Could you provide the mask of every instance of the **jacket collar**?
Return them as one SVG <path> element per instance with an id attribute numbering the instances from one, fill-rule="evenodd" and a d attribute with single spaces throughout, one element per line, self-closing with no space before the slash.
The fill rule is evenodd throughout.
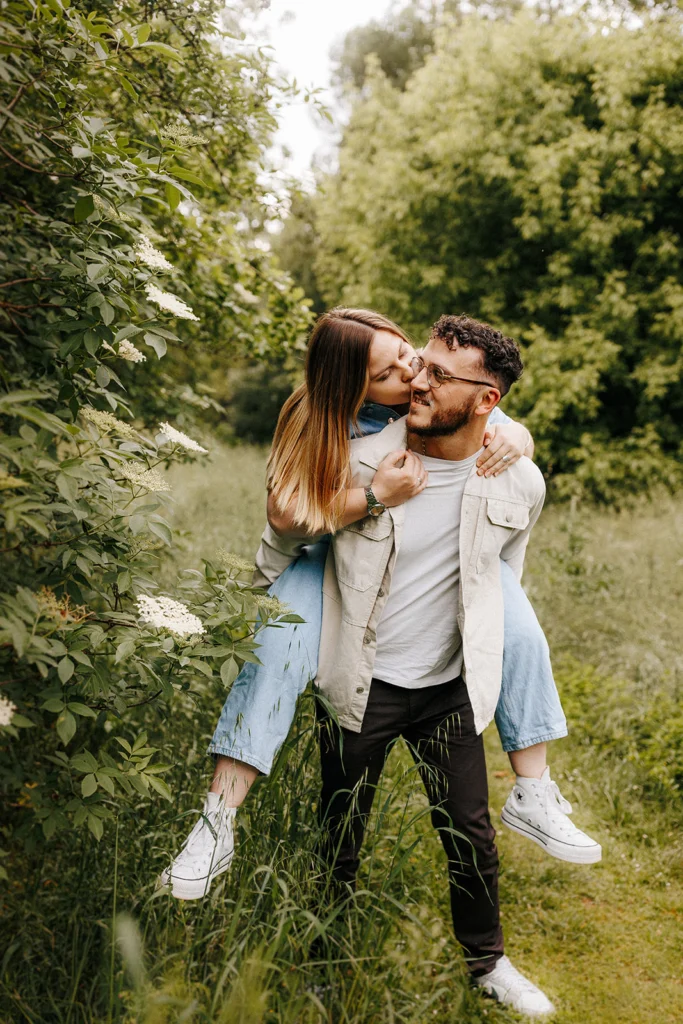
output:
<path id="1" fill-rule="evenodd" d="M 378 433 L 360 438 L 352 442 L 352 450 L 360 462 L 368 467 L 376 470 L 381 462 L 389 453 L 407 447 L 407 430 L 406 426 L 407 416 L 404 416 L 394 422 L 389 424 Z"/>

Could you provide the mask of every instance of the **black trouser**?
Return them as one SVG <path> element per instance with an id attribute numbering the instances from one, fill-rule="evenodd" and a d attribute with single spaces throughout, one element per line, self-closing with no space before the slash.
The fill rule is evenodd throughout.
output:
<path id="1" fill-rule="evenodd" d="M 465 949 L 470 970 L 477 975 L 490 971 L 503 953 L 503 940 L 499 917 L 498 886 L 498 856 L 488 808 L 488 788 L 482 736 L 476 734 L 473 713 L 464 681 L 460 677 L 447 683 L 420 689 L 407 689 L 373 679 L 361 733 L 338 728 L 321 709 L 321 756 L 322 778 L 321 813 L 326 839 L 326 853 L 336 880 L 354 885 L 363 837 L 374 794 L 391 742 L 403 735 L 417 763 L 432 807 L 432 820 L 448 856 L 451 904 L 455 936 Z"/>

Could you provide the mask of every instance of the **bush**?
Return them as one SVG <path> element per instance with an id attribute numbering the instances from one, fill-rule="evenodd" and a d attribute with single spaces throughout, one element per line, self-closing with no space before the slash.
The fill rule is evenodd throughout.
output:
<path id="1" fill-rule="evenodd" d="M 298 345 L 309 314 L 299 295 L 237 221 L 259 206 L 259 161 L 274 124 L 269 104 L 274 88 L 264 56 L 240 51 L 233 26 L 220 23 L 221 5 L 205 0 L 186 8 L 173 3 L 68 4 L 68 0 L 15 0 L 2 7 L 3 121 L 2 215 L 5 274 L 0 309 L 3 352 L 0 404 L 1 577 L 0 604 L 0 784 L 10 811 L 4 828 L 34 845 L 65 827 L 87 828 L 98 840 L 121 803 L 170 794 L 161 775 L 167 770 L 138 724 L 139 709 L 154 706 L 166 715 L 176 693 L 190 693 L 198 678 L 230 684 L 244 660 L 252 659 L 259 608 L 264 622 L 283 613 L 239 579 L 246 566 L 228 558 L 182 574 L 170 598 L 158 589 L 159 550 L 173 542 L 167 516 L 165 467 L 201 455 L 206 449 L 167 422 L 170 398 L 159 400 L 157 363 L 169 349 L 175 408 L 188 421 L 192 409 L 178 397 L 188 386 L 189 345 L 201 364 L 201 332 L 213 332 L 230 358 L 248 334 L 252 349 L 264 354 Z"/>

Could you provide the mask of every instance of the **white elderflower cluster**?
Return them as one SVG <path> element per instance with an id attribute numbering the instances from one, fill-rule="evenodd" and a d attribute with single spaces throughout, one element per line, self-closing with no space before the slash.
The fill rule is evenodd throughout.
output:
<path id="1" fill-rule="evenodd" d="M 220 548 L 216 555 L 222 567 L 229 571 L 233 571 L 237 573 L 253 573 L 256 567 L 253 563 L 233 553 Z"/>
<path id="2" fill-rule="evenodd" d="M 160 133 L 162 137 L 180 146 L 187 146 L 202 143 L 204 140 L 201 136 L 194 134 L 188 126 L 179 121 L 162 128 Z"/>
<path id="3" fill-rule="evenodd" d="M 146 235 L 141 235 L 136 245 L 136 255 L 139 261 L 154 270 L 159 270 L 167 272 L 173 271 L 173 266 L 163 254 L 162 252 L 155 247 Z"/>
<path id="4" fill-rule="evenodd" d="M 207 454 L 208 450 L 201 446 L 187 435 L 173 427 L 167 422 L 162 422 L 159 426 L 159 433 L 163 435 L 168 442 L 176 444 L 188 451 Z"/>
<path id="5" fill-rule="evenodd" d="M 135 485 L 140 486 L 151 492 L 160 492 L 170 490 L 170 486 L 163 476 L 155 469 L 145 469 L 135 463 L 128 463 L 118 468 L 121 476 Z"/>
<path id="6" fill-rule="evenodd" d="M 146 293 L 149 300 L 155 303 L 163 310 L 169 312 L 176 317 L 189 320 L 199 321 L 199 317 L 197 317 L 189 306 L 174 294 L 163 291 L 153 284 L 147 284 Z"/>
<path id="7" fill-rule="evenodd" d="M 112 432 L 120 436 L 130 440 L 138 440 L 137 432 L 129 425 L 118 419 L 110 413 L 97 410 L 91 407 L 86 407 L 81 410 L 81 415 L 88 421 L 93 423 L 102 434 Z"/>
<path id="8" fill-rule="evenodd" d="M 186 605 L 166 597 L 154 597 L 142 595 L 137 598 L 138 613 L 142 621 L 159 629 L 165 629 L 177 636 L 182 637 L 205 634 L 206 630 L 201 620 L 188 609 Z"/>
<path id="9" fill-rule="evenodd" d="M 124 339 L 119 342 L 118 352 L 118 356 L 133 363 L 137 363 L 146 361 L 146 355 L 127 339 Z"/>
<path id="10" fill-rule="evenodd" d="M 3 696 L 0 696 L 0 726 L 9 726 L 11 723 L 17 708 L 11 701 Z"/>
<path id="11" fill-rule="evenodd" d="M 288 605 L 282 602 L 276 597 L 267 596 L 257 598 L 257 605 L 262 617 L 275 619 L 283 615 L 289 614 L 292 610 Z"/>

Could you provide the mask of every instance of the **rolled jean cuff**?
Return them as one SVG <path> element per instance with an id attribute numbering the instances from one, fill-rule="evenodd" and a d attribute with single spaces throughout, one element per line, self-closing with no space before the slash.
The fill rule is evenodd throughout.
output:
<path id="1" fill-rule="evenodd" d="M 515 737 L 511 739 L 501 739 L 502 748 L 505 753 L 515 752 L 542 743 L 564 738 L 568 735 L 568 730 L 565 722 L 551 731 L 530 736 L 531 737 Z"/>
<path id="2" fill-rule="evenodd" d="M 231 758 L 236 761 L 242 762 L 256 769 L 265 775 L 269 775 L 272 768 L 272 761 L 268 764 L 260 759 L 249 751 L 246 751 L 242 748 L 236 748 L 225 745 L 211 743 L 207 750 L 207 756 L 217 755 Z"/>

